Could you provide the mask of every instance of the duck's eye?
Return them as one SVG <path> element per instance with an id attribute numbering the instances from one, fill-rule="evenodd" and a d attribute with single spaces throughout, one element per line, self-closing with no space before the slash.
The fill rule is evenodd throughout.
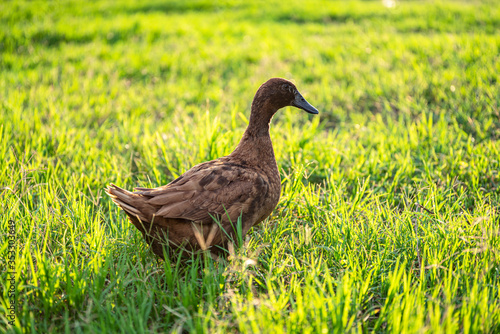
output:
<path id="1" fill-rule="evenodd" d="M 282 90 L 286 91 L 293 92 L 293 90 L 291 86 L 287 84 L 283 84 L 282 86 Z"/>

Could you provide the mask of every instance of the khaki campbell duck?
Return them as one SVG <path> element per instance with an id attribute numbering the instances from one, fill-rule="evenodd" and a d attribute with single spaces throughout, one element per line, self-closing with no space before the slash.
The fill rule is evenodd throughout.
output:
<path id="1" fill-rule="evenodd" d="M 280 78 L 273 78 L 264 83 L 257 91 L 252 103 L 249 124 L 239 144 L 231 154 L 212 161 L 205 162 L 195 166 L 170 183 L 154 189 L 138 188 L 131 192 L 111 184 L 106 190 L 116 204 L 125 211 L 131 221 L 142 233 L 156 255 L 164 259 L 162 244 L 168 243 L 173 248 L 183 247 L 188 250 L 208 249 L 214 253 L 218 253 L 226 246 L 232 248 L 228 241 L 236 239 L 238 218 L 241 223 L 239 230 L 243 237 L 253 225 L 258 224 L 269 216 L 278 203 L 280 197 L 281 183 L 269 131 L 270 121 L 278 109 L 288 106 L 294 106 L 312 114 L 317 114 L 318 110 L 306 101 L 291 82 Z"/>

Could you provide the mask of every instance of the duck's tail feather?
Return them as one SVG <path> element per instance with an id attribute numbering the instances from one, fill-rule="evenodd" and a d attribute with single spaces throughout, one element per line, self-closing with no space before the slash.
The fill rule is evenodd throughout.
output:
<path id="1" fill-rule="evenodd" d="M 149 207 L 145 202 L 145 198 L 141 195 L 134 193 L 119 187 L 111 183 L 106 189 L 106 193 L 110 196 L 114 203 L 124 210 L 128 215 L 132 217 L 136 217 L 144 222 L 150 222 L 147 216 L 150 216 L 142 210 L 145 204 Z"/>

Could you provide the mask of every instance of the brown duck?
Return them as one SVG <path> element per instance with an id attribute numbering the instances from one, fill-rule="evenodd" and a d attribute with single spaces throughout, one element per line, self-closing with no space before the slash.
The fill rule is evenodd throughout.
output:
<path id="1" fill-rule="evenodd" d="M 252 104 L 249 124 L 239 144 L 231 154 L 212 161 L 205 162 L 195 166 L 167 185 L 152 189 L 137 187 L 133 193 L 111 184 L 106 190 L 116 204 L 125 211 L 131 221 L 142 233 L 156 255 L 164 259 L 162 244 L 167 243 L 173 248 L 182 247 L 188 250 L 209 249 L 216 254 L 227 245 L 228 240 L 235 240 L 238 219 L 241 218 L 240 232 L 245 235 L 251 227 L 261 222 L 270 215 L 280 199 L 281 182 L 269 132 L 270 121 L 277 110 L 286 106 L 294 106 L 312 114 L 317 114 L 318 110 L 306 101 L 291 82 L 280 78 L 273 78 L 264 83 L 257 91 Z"/>

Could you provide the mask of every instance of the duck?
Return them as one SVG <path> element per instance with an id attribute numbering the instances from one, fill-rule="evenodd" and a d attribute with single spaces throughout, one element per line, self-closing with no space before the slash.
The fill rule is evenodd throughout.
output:
<path id="1" fill-rule="evenodd" d="M 270 123 L 276 112 L 283 107 L 292 106 L 311 114 L 318 114 L 318 110 L 307 102 L 291 81 L 281 78 L 271 78 L 259 87 L 252 102 L 249 123 L 238 145 L 229 155 L 196 165 L 168 184 L 155 188 L 136 187 L 132 192 L 111 184 L 107 187 L 106 192 L 115 204 L 123 210 L 132 224 L 140 231 L 153 252 L 160 258 L 165 259 L 164 245 L 176 250 L 187 250 L 188 253 L 201 250 L 208 251 L 214 256 L 234 247 L 232 243 L 239 236 L 245 236 L 250 229 L 265 220 L 272 212 L 279 202 L 281 190 L 281 180 L 270 135 Z"/>

